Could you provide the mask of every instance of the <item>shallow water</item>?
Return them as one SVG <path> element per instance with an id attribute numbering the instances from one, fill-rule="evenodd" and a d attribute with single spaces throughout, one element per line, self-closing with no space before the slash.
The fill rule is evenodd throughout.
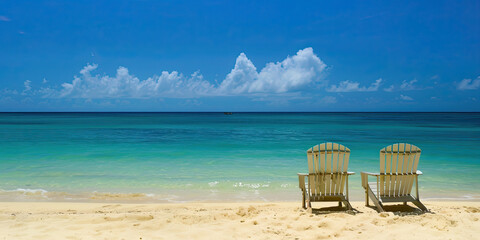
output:
<path id="1" fill-rule="evenodd" d="M 345 145 L 351 149 L 349 171 L 358 172 L 350 180 L 351 199 L 361 200 L 363 196 L 360 184 L 360 171 L 379 171 L 379 149 L 392 143 L 406 142 L 416 145 L 422 149 L 419 168 L 425 174 L 420 177 L 420 193 L 422 198 L 443 198 L 465 200 L 480 200 L 480 154 L 478 148 L 480 141 L 480 113 L 235 113 L 231 116 L 220 113 L 0 113 L 0 201 L 141 201 L 145 202 L 295 200 L 300 198 L 296 173 L 307 171 L 306 150 L 316 144 L 327 141 L 337 142 Z"/>

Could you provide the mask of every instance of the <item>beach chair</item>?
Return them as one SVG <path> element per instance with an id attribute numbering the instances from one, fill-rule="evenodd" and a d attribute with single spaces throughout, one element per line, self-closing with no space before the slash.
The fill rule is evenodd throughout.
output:
<path id="1" fill-rule="evenodd" d="M 421 152 L 421 149 L 413 145 L 405 143 L 398 143 L 386 147 L 380 150 L 380 173 L 361 172 L 362 185 L 365 190 L 365 196 L 366 206 L 369 206 L 369 197 L 377 208 L 378 212 L 384 212 L 383 203 L 392 202 L 401 202 L 405 205 L 410 201 L 423 211 L 428 211 L 426 207 L 419 201 L 418 184 L 418 175 L 422 175 L 422 172 L 417 170 L 418 165 Z M 414 181 L 416 186 L 416 197 L 410 195 Z M 376 177 L 376 182 L 368 182 L 368 176 L 372 176 Z"/>
<path id="2" fill-rule="evenodd" d="M 308 168 L 310 173 L 298 173 L 299 181 L 299 186 L 302 191 L 302 207 L 305 208 L 311 208 L 311 202 L 332 201 L 339 201 L 339 207 L 341 207 L 343 202 L 346 207 L 351 210 L 352 208 L 349 202 L 348 187 L 348 176 L 355 174 L 352 172 L 347 172 L 350 153 L 350 149 L 340 144 L 328 142 L 317 145 L 307 150 Z"/>

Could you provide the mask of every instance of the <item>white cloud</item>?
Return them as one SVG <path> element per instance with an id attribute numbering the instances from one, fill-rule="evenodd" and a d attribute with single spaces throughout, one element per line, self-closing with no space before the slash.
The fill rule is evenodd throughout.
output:
<path id="1" fill-rule="evenodd" d="M 404 95 L 400 95 L 400 99 L 407 101 L 411 101 L 414 99 L 409 96 Z"/>
<path id="2" fill-rule="evenodd" d="M 26 95 L 28 91 L 29 92 L 30 91 L 32 87 L 31 86 L 31 82 L 30 80 L 26 80 L 24 83 L 24 91 L 23 89 L 22 95 Z"/>
<path id="3" fill-rule="evenodd" d="M 4 89 L 0 91 L 1 94 L 4 95 L 15 95 L 19 94 L 17 90 Z"/>
<path id="4" fill-rule="evenodd" d="M 231 93 L 235 94 L 246 93 L 281 93 L 298 90 L 312 83 L 318 83 L 323 84 L 320 78 L 321 73 L 325 70 L 326 66 L 313 52 L 313 48 L 308 48 L 298 51 L 296 55 L 287 58 L 281 62 L 273 63 L 268 63 L 258 74 L 256 68 L 243 52 L 237 59 L 235 66 L 218 88 L 221 93 Z"/>
<path id="5" fill-rule="evenodd" d="M 256 68 L 252 62 L 248 59 L 244 53 L 241 53 L 237 58 L 234 68 L 231 71 L 221 83 L 218 89 L 220 92 L 236 94 L 244 93 L 245 92 L 249 92 L 249 89 L 252 83 L 253 82 L 258 79 L 258 74 Z"/>
<path id="6" fill-rule="evenodd" d="M 406 90 L 415 90 L 419 88 L 415 88 L 417 87 L 413 85 L 418 81 L 415 79 L 412 80 L 407 82 L 406 80 L 403 81 L 400 87 L 401 89 Z"/>
<path id="7" fill-rule="evenodd" d="M 457 85 L 457 89 L 460 90 L 475 90 L 480 88 L 480 76 L 478 77 L 472 81 L 472 79 L 464 79 Z"/>
<path id="8" fill-rule="evenodd" d="M 25 90 L 23 91 L 30 91 L 31 89 L 31 81 L 30 80 L 26 80 L 24 83 Z"/>
<path id="9" fill-rule="evenodd" d="M 8 22 L 11 21 L 8 17 L 4 16 L 0 16 L 0 21 Z"/>
<path id="10" fill-rule="evenodd" d="M 43 87 L 33 93 L 36 94 L 38 93 L 41 96 L 45 98 L 57 98 L 59 94 L 57 90 L 47 87 L 45 88 Z"/>
<path id="11" fill-rule="evenodd" d="M 141 80 L 129 73 L 127 68 L 119 67 L 115 76 L 92 74 L 99 66 L 95 64 L 89 64 L 82 69 L 79 76 L 75 76 L 72 82 L 64 83 L 56 95 L 57 97 L 74 98 L 152 98 L 156 97 L 185 98 L 204 96 L 222 96 L 256 94 L 272 94 L 294 92 L 314 84 L 321 85 L 325 83 L 320 77 L 326 66 L 313 52 L 312 47 L 297 51 L 296 55 L 287 58 L 281 62 L 269 63 L 259 72 L 243 52 L 238 56 L 234 67 L 220 84 L 215 85 L 205 80 L 201 74 L 197 72 L 187 77 L 175 71 L 171 72 L 163 71 L 160 75 Z M 51 88 L 45 88 L 48 93 L 43 97 L 52 97 Z"/>
<path id="12" fill-rule="evenodd" d="M 390 87 L 382 89 L 385 91 L 388 92 L 392 92 L 394 89 L 394 85 L 390 85 Z"/>
<path id="13" fill-rule="evenodd" d="M 321 81 L 320 75 L 327 66 L 313 53 L 313 48 L 308 48 L 299 51 L 292 57 L 287 57 L 284 61 L 275 63 L 268 63 L 265 68 L 262 69 L 257 80 L 253 82 L 248 92 L 275 92 L 277 93 L 286 92 L 299 89 L 308 85 L 308 84 Z"/>
<path id="14" fill-rule="evenodd" d="M 42 84 L 46 84 L 48 82 L 46 78 L 43 78 L 42 83 Z"/>
<path id="15" fill-rule="evenodd" d="M 377 91 L 382 81 L 381 77 L 380 79 L 378 79 L 368 87 L 360 87 L 360 83 L 347 80 L 340 83 L 338 86 L 334 85 L 330 86 L 331 87 L 326 90 L 329 92 L 366 92 Z"/>
<path id="16" fill-rule="evenodd" d="M 188 77 L 182 75 L 175 71 L 170 73 L 165 71 L 159 76 L 154 76 L 141 81 L 135 76 L 129 74 L 128 69 L 124 67 L 119 67 L 115 76 L 102 75 L 93 75 L 90 73 L 99 66 L 95 64 L 89 64 L 80 71 L 80 76 L 75 76 L 71 83 L 63 83 L 60 93 L 60 97 L 81 98 L 142 98 L 161 97 L 184 98 L 194 96 L 205 95 L 212 91 L 213 87 L 209 82 L 203 80 L 203 76 L 197 72 Z"/>

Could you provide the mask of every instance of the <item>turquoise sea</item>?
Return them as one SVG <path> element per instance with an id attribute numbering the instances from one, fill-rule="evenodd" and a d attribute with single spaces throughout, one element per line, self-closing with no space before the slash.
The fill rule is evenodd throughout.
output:
<path id="1" fill-rule="evenodd" d="M 307 172 L 306 150 L 316 144 L 328 141 L 341 143 L 351 149 L 349 170 L 358 173 L 350 179 L 350 199 L 364 200 L 360 182 L 360 171 L 379 171 L 379 150 L 385 146 L 399 142 L 406 142 L 416 145 L 422 149 L 419 168 L 425 174 L 419 177 L 421 199 L 480 200 L 480 113 L 235 113 L 228 115 L 221 113 L 0 113 L 0 201 L 90 201 L 139 202 L 230 201 L 298 201 L 301 196 L 298 184 L 297 172 Z"/>

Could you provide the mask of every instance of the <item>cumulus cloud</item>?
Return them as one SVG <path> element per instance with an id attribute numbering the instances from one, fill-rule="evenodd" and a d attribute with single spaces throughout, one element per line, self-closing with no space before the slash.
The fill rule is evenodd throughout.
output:
<path id="1" fill-rule="evenodd" d="M 24 83 L 25 90 L 23 91 L 30 91 L 31 89 L 31 81 L 30 80 L 26 80 Z"/>
<path id="2" fill-rule="evenodd" d="M 414 99 L 409 96 L 404 95 L 400 95 L 400 99 L 407 101 L 411 101 Z"/>
<path id="3" fill-rule="evenodd" d="M 321 73 L 325 70 L 326 66 L 313 52 L 313 48 L 308 48 L 298 51 L 296 55 L 287 58 L 281 62 L 273 63 L 269 63 L 258 73 L 252 62 L 248 59 L 244 53 L 240 54 L 236 61 L 235 66 L 220 85 L 219 88 L 220 93 L 231 93 L 235 94 L 244 93 L 281 93 L 298 90 L 312 83 L 317 83 L 321 82 Z"/>
<path id="4" fill-rule="evenodd" d="M 253 81 L 258 80 L 258 75 L 256 67 L 254 65 L 247 57 L 243 52 L 237 57 L 234 68 L 231 71 L 221 83 L 218 89 L 220 92 L 237 94 L 241 93 L 248 92 Z"/>
<path id="5" fill-rule="evenodd" d="M 287 57 L 284 61 L 275 63 L 268 63 L 265 68 L 263 68 L 259 74 L 258 78 L 252 84 L 248 92 L 274 92 L 278 93 L 301 89 L 311 83 L 317 82 L 321 81 L 320 77 L 321 73 L 325 70 L 326 66 L 313 52 L 313 48 L 308 48 L 299 51 L 292 57 Z"/>
<path id="6" fill-rule="evenodd" d="M 418 80 L 414 79 L 410 81 L 408 81 L 404 80 L 401 85 L 400 88 L 403 90 L 415 90 L 418 88 L 414 85 L 417 81 Z"/>
<path id="7" fill-rule="evenodd" d="M 387 88 L 382 89 L 387 92 L 392 92 L 394 89 L 394 85 L 391 85 Z"/>
<path id="8" fill-rule="evenodd" d="M 118 68 L 115 76 L 101 75 L 92 75 L 92 72 L 99 66 L 95 64 L 89 64 L 80 71 L 81 76 L 75 76 L 71 83 L 63 83 L 59 95 L 60 97 L 81 98 L 90 98 L 94 99 L 99 98 L 140 98 L 163 97 L 182 98 L 194 96 L 205 95 L 212 91 L 213 87 L 209 82 L 204 80 L 202 75 L 197 72 L 188 77 L 186 77 L 175 71 L 170 73 L 166 71 L 162 72 L 161 75 L 148 78 L 145 80 L 141 80 L 129 73 L 127 68 L 123 67 Z"/>
<path id="9" fill-rule="evenodd" d="M 460 90 L 475 90 L 480 88 L 480 76 L 478 77 L 472 81 L 472 79 L 464 79 L 457 85 L 457 89 Z"/>
<path id="10" fill-rule="evenodd" d="M 16 90 L 6 89 L 2 89 L 4 90 L 0 90 L 0 93 L 3 95 L 16 95 L 20 93 Z"/>
<path id="11" fill-rule="evenodd" d="M 327 91 L 332 92 L 368 92 L 377 91 L 382 81 L 381 77 L 380 79 L 378 79 L 368 87 L 362 86 L 364 87 L 360 87 L 360 83 L 347 80 L 342 82 L 337 86 L 338 85 L 333 85 L 328 88 L 327 87 Z"/>
<path id="12" fill-rule="evenodd" d="M 26 80 L 25 82 L 24 80 L 24 89 L 22 93 L 24 95 L 26 95 L 28 91 L 29 92 L 32 88 L 31 86 L 31 82 L 30 80 Z"/>
<path id="13" fill-rule="evenodd" d="M 314 84 L 321 85 L 325 83 L 321 76 L 327 66 L 314 53 L 312 48 L 306 48 L 297 52 L 294 56 L 288 57 L 281 62 L 269 63 L 259 72 L 243 52 L 237 58 L 234 67 L 220 84 L 212 84 L 203 77 L 198 71 L 188 77 L 175 71 L 171 72 L 163 71 L 160 75 L 141 80 L 130 74 L 127 68 L 123 67 L 118 68 L 115 76 L 101 75 L 92 73 L 99 67 L 95 64 L 89 64 L 82 69 L 79 76 L 75 76 L 72 82 L 63 83 L 61 88 L 56 95 L 57 97 L 94 99 L 103 98 L 151 98 L 155 97 L 186 98 L 205 96 L 223 96 L 257 94 L 277 94 L 297 91 Z M 48 97 L 53 97 L 51 89 L 43 89 L 48 93 Z"/>

